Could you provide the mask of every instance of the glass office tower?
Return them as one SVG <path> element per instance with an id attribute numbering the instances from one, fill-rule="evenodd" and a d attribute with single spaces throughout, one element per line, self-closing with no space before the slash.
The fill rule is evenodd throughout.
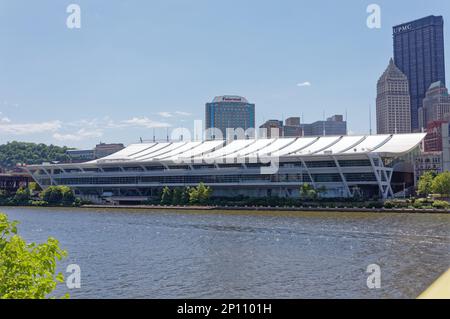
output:
<path id="1" fill-rule="evenodd" d="M 411 100 L 411 120 L 412 130 L 416 131 L 419 129 L 418 114 L 418 110 L 422 105 L 426 92 L 432 83 L 440 81 L 445 85 L 444 33 L 443 29 L 444 23 L 442 16 L 430 16 L 393 27 L 394 55 L 395 65 L 408 77 Z"/>

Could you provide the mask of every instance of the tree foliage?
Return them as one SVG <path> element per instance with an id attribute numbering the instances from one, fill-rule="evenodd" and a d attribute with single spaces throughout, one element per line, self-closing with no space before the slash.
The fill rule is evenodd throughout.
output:
<path id="1" fill-rule="evenodd" d="M 311 185 L 307 183 L 304 183 L 300 188 L 300 197 L 304 199 L 316 199 L 318 196 L 318 191 L 314 189 L 315 188 Z M 322 188 L 321 190 L 323 190 Z M 326 192 L 326 189 L 325 190 Z"/>
<path id="2" fill-rule="evenodd" d="M 432 193 L 433 189 L 432 186 L 435 175 L 433 172 L 425 172 L 420 178 L 418 184 L 418 194 L 425 197 Z"/>
<path id="3" fill-rule="evenodd" d="M 6 144 L 0 145 L 0 167 L 10 168 L 14 167 L 19 163 L 31 165 L 32 164 L 41 164 L 42 162 L 61 161 L 65 161 L 69 160 L 69 156 L 65 152 L 69 149 L 66 147 L 62 147 L 51 145 L 28 143 L 14 141 Z"/>
<path id="4" fill-rule="evenodd" d="M 212 194 L 212 190 L 211 188 L 206 186 L 204 183 L 200 183 L 197 187 L 189 189 L 189 200 L 190 204 L 200 204 L 202 205 L 207 204 Z"/>
<path id="5" fill-rule="evenodd" d="M 40 244 L 31 243 L 27 244 L 17 233 L 17 222 L 10 222 L 5 214 L 0 214 L 0 299 L 41 299 L 45 298 L 54 291 L 58 283 L 64 283 L 63 273 L 56 273 L 57 262 L 68 256 L 66 252 L 60 248 L 57 240 L 53 238 L 49 238 L 46 243 Z"/>
<path id="6" fill-rule="evenodd" d="M 40 193 L 41 199 L 51 205 L 70 205 L 74 204 L 75 200 L 75 196 L 71 188 L 64 186 L 51 186 L 46 189 Z"/>
<path id="7" fill-rule="evenodd" d="M 189 187 L 181 188 L 179 187 L 172 189 L 168 187 L 164 187 L 161 194 L 160 203 L 162 205 L 184 205 L 188 204 L 195 205 L 203 205 L 207 204 L 210 200 L 212 193 L 212 189 L 204 184 L 205 183 L 201 183 L 196 187 Z"/>
<path id="8" fill-rule="evenodd" d="M 169 187 L 164 187 L 163 192 L 162 190 L 161 200 L 161 204 L 164 205 L 168 205 L 172 204 L 172 192 Z"/>
<path id="9" fill-rule="evenodd" d="M 432 189 L 433 193 L 446 196 L 450 196 L 450 172 L 448 171 L 447 171 L 436 176 L 432 182 Z"/>

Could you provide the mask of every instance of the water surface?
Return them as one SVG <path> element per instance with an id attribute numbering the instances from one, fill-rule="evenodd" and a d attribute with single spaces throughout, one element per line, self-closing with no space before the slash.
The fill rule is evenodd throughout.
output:
<path id="1" fill-rule="evenodd" d="M 69 292 L 72 298 L 415 298 L 450 266 L 450 215 L 365 213 L 304 213 L 188 212 L 111 210 L 4 208 L 0 210 L 8 214 L 11 219 L 20 221 L 19 232 L 28 241 L 44 242 L 50 235 L 57 238 L 70 257 L 61 264 L 61 269 L 72 263 L 80 265 L 82 272 L 82 289 L 69 291 L 64 285 L 57 290 L 59 295 Z M 371 264 L 379 264 L 382 272 L 382 288 L 374 290 L 368 289 L 366 267 Z"/>

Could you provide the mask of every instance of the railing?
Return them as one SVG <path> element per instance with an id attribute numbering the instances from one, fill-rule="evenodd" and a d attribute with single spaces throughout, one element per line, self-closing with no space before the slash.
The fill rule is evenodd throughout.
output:
<path id="1" fill-rule="evenodd" d="M 450 269 L 444 274 L 436 281 L 424 292 L 417 298 L 420 299 L 450 299 Z"/>

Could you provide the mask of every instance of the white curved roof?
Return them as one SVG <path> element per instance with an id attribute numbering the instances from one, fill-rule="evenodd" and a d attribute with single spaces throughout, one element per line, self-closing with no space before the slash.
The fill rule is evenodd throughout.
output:
<path id="1" fill-rule="evenodd" d="M 409 152 L 419 145 L 425 137 L 425 132 L 415 134 L 387 135 L 357 136 L 339 136 L 292 138 L 237 140 L 226 143 L 221 141 L 189 142 L 134 144 L 112 155 L 89 163 L 105 163 L 118 161 L 141 162 L 165 161 L 172 162 L 190 158 L 198 160 L 241 158 L 250 158 L 267 156 L 278 157 L 297 157 L 364 154 L 375 153 L 386 155 L 399 155 Z"/>

